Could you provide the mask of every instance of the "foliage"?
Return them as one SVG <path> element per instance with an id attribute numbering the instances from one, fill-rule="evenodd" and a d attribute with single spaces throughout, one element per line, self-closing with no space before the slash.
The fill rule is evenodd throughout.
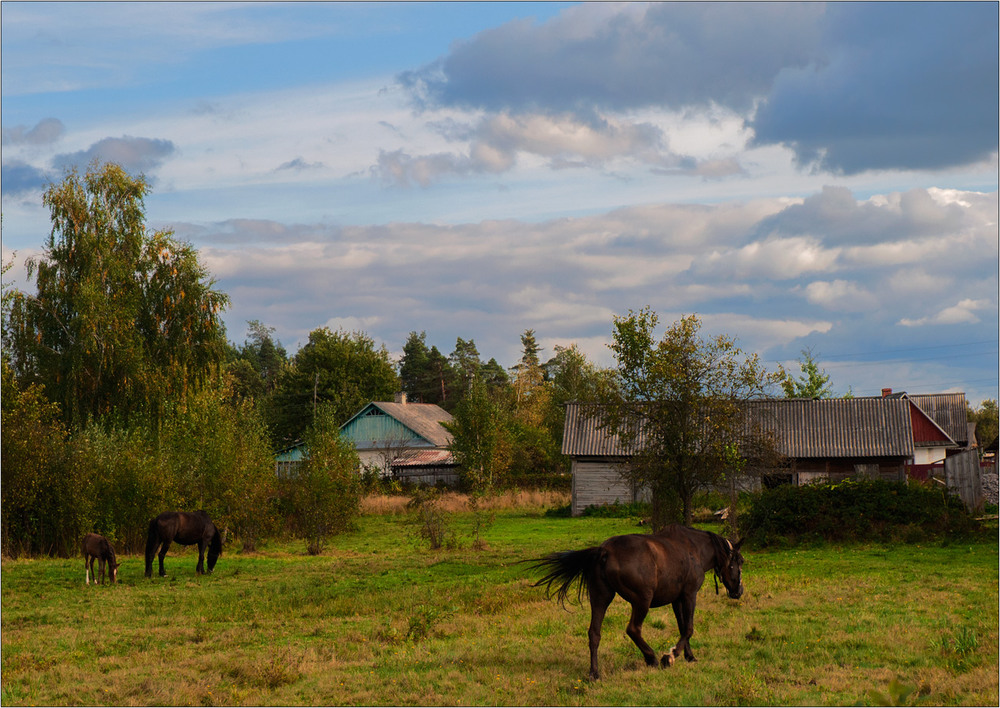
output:
<path id="1" fill-rule="evenodd" d="M 440 549 L 444 547 L 453 548 L 457 546 L 457 536 L 452 526 L 450 513 L 444 510 L 441 503 L 441 490 L 436 488 L 419 487 L 414 490 L 407 507 L 411 512 L 419 536 L 427 541 L 432 549 Z"/>
<path id="2" fill-rule="evenodd" d="M 648 308 L 615 319 L 611 346 L 618 364 L 614 380 L 602 388 L 599 412 L 606 430 L 618 436 L 624 448 L 633 454 L 625 473 L 634 486 L 651 490 L 654 528 L 675 521 L 692 524 L 694 495 L 700 490 L 726 483 L 751 460 L 773 456 L 773 441 L 749 421 L 745 401 L 763 395 L 778 377 L 765 371 L 756 355 L 743 354 L 732 339 L 723 335 L 705 341 L 699 335 L 701 323 L 696 316 L 684 317 L 669 328 L 658 343 L 654 336 L 659 317 Z"/>
<path id="3" fill-rule="evenodd" d="M 801 486 L 783 485 L 751 494 L 749 509 L 743 520 L 744 532 L 755 547 L 804 540 L 859 541 L 924 538 L 939 535 L 971 534 L 976 528 L 975 521 L 968 515 L 962 502 L 931 483 L 907 483 L 889 482 L 877 479 L 845 480 L 836 484 L 820 483 Z"/>
<path id="4" fill-rule="evenodd" d="M 998 436 L 998 427 L 1000 427 L 1000 416 L 996 399 L 985 399 L 977 410 L 968 409 L 968 421 L 976 424 L 975 434 L 980 447 L 984 448 L 996 440 Z"/>
<path id="5" fill-rule="evenodd" d="M 205 509 L 219 528 L 239 541 L 245 550 L 253 550 L 259 541 L 278 527 L 275 500 L 277 493 L 273 458 L 264 421 L 251 401 L 231 397 L 232 379 L 226 379 L 200 391 L 170 413 L 161 435 L 160 450 L 175 482 L 178 506 L 185 509 Z"/>
<path id="6" fill-rule="evenodd" d="M 649 503 L 643 502 L 622 503 L 617 501 L 611 504 L 595 505 L 588 506 L 583 510 L 582 515 L 587 517 L 608 518 L 613 518 L 644 519 L 650 517 L 652 511 L 652 507 Z"/>
<path id="7" fill-rule="evenodd" d="M 303 439 L 306 430 L 315 423 L 321 406 L 332 414 L 337 426 L 342 424 L 368 402 L 390 399 L 399 388 L 399 381 L 386 347 L 376 347 L 374 340 L 363 332 L 332 331 L 324 327 L 312 331 L 306 344 L 295 354 L 290 365 L 282 374 L 274 396 L 273 429 L 275 439 L 287 443 Z"/>
<path id="8" fill-rule="evenodd" d="M 114 413 L 123 420 L 147 416 L 156 421 L 167 403 L 205 380 L 223 355 L 225 340 L 220 313 L 229 298 L 214 288 L 192 245 L 175 240 L 169 231 L 146 233 L 144 200 L 149 188 L 144 177 L 133 178 L 116 164 L 93 165 L 82 178 L 74 169 L 46 191 L 42 202 L 50 209 L 52 228 L 41 257 L 27 261 L 29 278 L 35 278 L 36 295 L 16 291 L 12 296 L 5 335 L 19 380 L 44 385 L 47 397 L 59 404 L 63 419 L 73 426 Z"/>
<path id="9" fill-rule="evenodd" d="M 84 480 L 80 478 L 81 466 L 72 464 L 67 429 L 60 419 L 59 406 L 47 400 L 40 386 L 33 385 L 21 390 L 7 362 L 3 362 L 2 403 L 2 455 L 3 483 L 0 487 L 2 495 L 2 539 L 3 553 L 12 557 L 41 553 L 67 555 L 85 527 L 87 497 L 84 493 Z"/>
<path id="10" fill-rule="evenodd" d="M 802 374 L 796 379 L 782 369 L 779 373 L 783 378 L 780 383 L 786 398 L 802 398 L 806 399 L 827 398 L 831 397 L 831 388 L 828 384 L 830 376 L 824 371 L 820 371 L 811 350 L 806 349 L 801 351 L 802 357 L 799 361 Z"/>
<path id="11" fill-rule="evenodd" d="M 361 483 L 358 473 L 359 461 L 353 446 L 341 437 L 332 417 L 324 417 L 306 433 L 306 439 L 309 455 L 299 466 L 297 476 L 287 481 L 294 511 L 295 534 L 306 541 L 309 555 L 319 555 L 329 537 L 350 529 L 359 511 L 361 495 Z"/>
<path id="12" fill-rule="evenodd" d="M 477 377 L 472 379 L 468 393 L 456 407 L 453 421 L 444 425 L 453 436 L 451 449 L 459 466 L 463 484 L 467 489 L 479 493 L 489 493 L 502 485 L 509 467 L 512 445 L 509 426 L 510 416 L 508 408 L 497 394 L 491 393 L 484 381 Z"/>

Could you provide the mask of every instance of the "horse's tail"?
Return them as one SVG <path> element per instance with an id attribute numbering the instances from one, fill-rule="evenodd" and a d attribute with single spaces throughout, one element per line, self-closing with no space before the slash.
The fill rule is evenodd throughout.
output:
<path id="1" fill-rule="evenodd" d="M 606 559 L 606 551 L 597 545 L 583 550 L 555 552 L 536 560 L 531 568 L 547 571 L 547 574 L 534 584 L 534 587 L 545 586 L 547 597 L 556 596 L 560 604 L 563 605 L 574 582 L 578 582 L 577 595 L 578 603 L 584 589 L 590 594 L 592 584 L 600 567 Z"/>
<path id="2" fill-rule="evenodd" d="M 222 552 L 222 541 L 220 532 L 213 524 L 214 533 L 213 534 L 209 546 L 207 562 L 208 563 L 207 567 L 209 572 L 213 570 L 218 559 Z"/>
<path id="3" fill-rule="evenodd" d="M 152 578 L 153 560 L 156 549 L 159 544 L 158 523 L 157 518 L 152 518 L 149 523 L 145 554 L 145 577 Z"/>

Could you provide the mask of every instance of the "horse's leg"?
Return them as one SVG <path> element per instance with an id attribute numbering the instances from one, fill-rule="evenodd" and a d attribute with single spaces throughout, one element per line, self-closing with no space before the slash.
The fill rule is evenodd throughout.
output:
<path id="1" fill-rule="evenodd" d="M 650 599 L 643 597 L 631 603 L 632 610 L 629 622 L 626 629 L 626 633 L 632 640 L 643 654 L 645 661 L 648 666 L 656 666 L 657 664 L 655 653 L 648 643 L 643 638 L 641 632 L 642 624 L 649 610 L 650 604 Z"/>
<path id="2" fill-rule="evenodd" d="M 89 555 L 85 554 L 85 565 L 86 579 L 86 583 L 89 587 L 90 581 L 92 558 Z"/>
<path id="3" fill-rule="evenodd" d="M 162 578 L 166 576 L 164 565 L 164 560 L 170 545 L 170 540 L 163 540 L 158 556 L 159 562 L 159 574 Z"/>
<path id="4" fill-rule="evenodd" d="M 196 568 L 196 574 L 201 575 L 205 573 L 204 562 L 205 551 L 207 543 L 202 538 L 198 543 L 198 547 L 199 553 L 198 562 Z"/>
<path id="5" fill-rule="evenodd" d="M 598 587 L 597 583 L 590 591 L 590 598 L 592 615 L 588 633 L 590 656 L 590 677 L 595 680 L 600 678 L 598 666 L 598 649 L 601 639 L 601 629 L 607 609 L 614 597 L 614 593 L 601 584 Z"/>
<path id="6" fill-rule="evenodd" d="M 672 657 L 678 657 L 683 652 L 685 659 L 689 662 L 697 661 L 690 647 L 690 639 L 693 634 L 693 621 L 697 595 L 693 593 L 688 596 L 682 596 L 673 605 L 674 613 L 677 621 L 680 638 L 672 650 Z"/>
<path id="7" fill-rule="evenodd" d="M 103 585 L 105 576 L 105 559 L 102 555 L 98 558 L 99 580 L 99 584 Z"/>

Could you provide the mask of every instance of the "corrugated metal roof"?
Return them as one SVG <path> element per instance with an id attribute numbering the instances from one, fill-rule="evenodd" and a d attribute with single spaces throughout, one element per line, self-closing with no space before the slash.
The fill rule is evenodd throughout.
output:
<path id="1" fill-rule="evenodd" d="M 774 431 L 779 453 L 790 458 L 881 457 L 913 457 L 913 444 L 908 402 L 903 399 L 868 398 L 803 400 L 799 399 L 776 399 L 749 402 L 764 428 Z M 567 405 L 562 454 L 573 456 L 622 456 L 626 454 L 619 440 L 600 428 L 599 409 L 592 404 L 571 403 Z"/>
<path id="2" fill-rule="evenodd" d="M 943 394 L 906 394 L 915 403 L 955 441 L 961 445 L 966 444 L 970 438 L 968 428 L 966 397 L 964 393 L 947 393 Z"/>
<path id="3" fill-rule="evenodd" d="M 392 467 L 411 467 L 434 466 L 454 465 L 455 461 L 451 452 L 447 450 L 420 450 L 418 451 L 411 451 L 404 453 L 392 461 Z"/>

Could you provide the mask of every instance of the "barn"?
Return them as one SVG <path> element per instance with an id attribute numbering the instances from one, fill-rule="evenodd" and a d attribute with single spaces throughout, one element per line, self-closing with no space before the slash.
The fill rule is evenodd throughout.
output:
<path id="1" fill-rule="evenodd" d="M 919 397 L 883 392 L 884 396 L 837 399 L 772 399 L 749 402 L 755 416 L 774 433 L 778 450 L 788 464 L 769 477 L 798 485 L 820 480 L 839 481 L 850 477 L 864 476 L 903 481 L 916 460 L 943 459 L 946 454 L 961 449 L 966 440 L 956 441 L 923 406 L 955 418 L 954 410 L 964 402 L 964 394 Z M 618 440 L 600 427 L 593 404 L 571 403 L 567 405 L 562 453 L 571 458 L 573 516 L 581 514 L 587 506 L 648 500 L 648 491 L 634 488 L 619 474 L 630 456 Z M 960 428 L 956 419 L 951 426 L 957 435 Z"/>

